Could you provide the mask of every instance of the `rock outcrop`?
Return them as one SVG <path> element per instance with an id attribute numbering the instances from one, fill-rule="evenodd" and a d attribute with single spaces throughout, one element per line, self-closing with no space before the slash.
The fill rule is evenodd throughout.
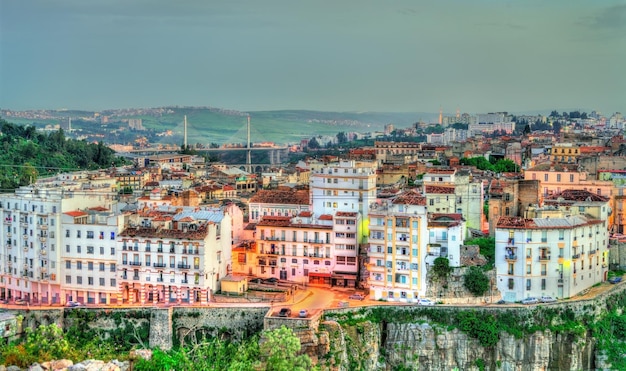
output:
<path id="1" fill-rule="evenodd" d="M 405 323 L 405 324 L 361 322 L 354 325 L 342 325 L 333 321 L 327 321 L 320 326 L 319 337 L 330 340 L 329 344 L 322 346 L 322 342 L 310 341 L 303 345 L 307 354 L 314 356 L 321 369 L 337 371 L 362 370 L 486 370 L 519 371 L 552 370 L 589 370 L 603 368 L 601 364 L 595 364 L 594 339 L 584 335 L 580 337 L 553 333 L 547 330 L 523 337 L 517 338 L 507 333 L 501 333 L 498 343 L 492 347 L 484 347 L 475 339 L 456 329 L 447 329 L 425 323 Z"/>

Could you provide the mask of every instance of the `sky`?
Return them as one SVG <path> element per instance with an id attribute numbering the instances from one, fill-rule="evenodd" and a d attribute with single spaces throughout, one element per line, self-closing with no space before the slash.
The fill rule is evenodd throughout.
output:
<path id="1" fill-rule="evenodd" d="M 497 111 L 522 112 L 557 109 L 596 110 L 606 114 L 626 111 L 626 0 L 531 0 L 517 1 L 495 0 L 227 0 L 106 0 L 0 0 L 0 108 L 17 110 L 66 108 L 90 110 L 177 105 L 218 107 L 243 111 L 297 109 L 332 111 L 425 112 L 456 112 L 480 113 Z"/>

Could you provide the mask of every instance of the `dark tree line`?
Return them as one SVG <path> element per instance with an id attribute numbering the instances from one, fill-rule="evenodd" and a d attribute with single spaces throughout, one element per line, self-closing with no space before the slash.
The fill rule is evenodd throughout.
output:
<path id="1" fill-rule="evenodd" d="M 115 152 L 101 143 L 90 143 L 66 138 L 63 129 L 50 133 L 44 133 L 36 130 L 35 126 L 27 126 L 15 125 L 0 118 L 0 187 L 2 191 L 9 191 L 21 186 L 34 182 L 37 178 L 64 171 L 70 171 L 82 169 L 95 169 L 123 164 L 124 160 L 115 156 Z"/>

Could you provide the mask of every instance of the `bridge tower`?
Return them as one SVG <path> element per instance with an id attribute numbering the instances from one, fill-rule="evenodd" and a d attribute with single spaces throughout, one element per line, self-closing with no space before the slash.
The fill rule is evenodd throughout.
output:
<path id="1" fill-rule="evenodd" d="M 184 132 L 183 144 L 185 151 L 187 148 L 187 118 L 185 114 L 184 117 Z"/>
<path id="2" fill-rule="evenodd" d="M 247 118 L 247 156 L 246 163 L 248 172 L 252 172 L 251 159 L 251 152 L 250 131 L 250 115 L 248 115 Z"/>

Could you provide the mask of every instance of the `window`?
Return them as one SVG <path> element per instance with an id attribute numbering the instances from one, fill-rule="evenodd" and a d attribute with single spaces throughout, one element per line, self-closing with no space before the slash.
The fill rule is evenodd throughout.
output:
<path id="1" fill-rule="evenodd" d="M 104 255 L 104 248 L 102 245 L 99 249 L 100 253 L 100 255 Z"/>
<path id="2" fill-rule="evenodd" d="M 81 261 L 77 261 L 76 266 L 77 270 L 82 270 L 82 263 Z"/>
<path id="3" fill-rule="evenodd" d="M 66 253 L 70 253 L 70 245 L 66 245 Z"/>
<path id="4" fill-rule="evenodd" d="M 77 230 L 76 236 L 77 238 L 81 238 L 81 231 L 79 230 Z"/>
<path id="5" fill-rule="evenodd" d="M 87 231 L 87 235 L 86 238 L 89 239 L 93 239 L 94 237 L 94 232 L 92 231 Z"/>
<path id="6" fill-rule="evenodd" d="M 110 263 L 110 272 L 115 272 L 116 269 L 115 264 L 116 263 Z"/>
<path id="7" fill-rule="evenodd" d="M 541 279 L 541 290 L 545 290 L 546 288 L 546 279 L 544 278 L 545 279 Z"/>
<path id="8" fill-rule="evenodd" d="M 81 253 L 82 249 L 81 251 L 81 247 L 79 244 L 77 247 L 77 253 Z"/>
<path id="9" fill-rule="evenodd" d="M 546 181 L 547 183 L 549 175 L 548 174 L 544 174 L 544 181 Z"/>
<path id="10" fill-rule="evenodd" d="M 93 285 L 94 283 L 93 277 L 88 277 L 88 285 Z"/>
<path id="11" fill-rule="evenodd" d="M 111 278 L 110 281 L 110 285 L 111 287 L 115 287 L 116 285 L 116 280 L 115 278 Z"/>
<path id="12" fill-rule="evenodd" d="M 561 182 L 561 174 L 557 174 L 557 182 Z"/>
<path id="13" fill-rule="evenodd" d="M 66 230 L 66 232 L 65 237 L 69 238 L 70 236 L 70 230 Z"/>
<path id="14" fill-rule="evenodd" d="M 93 262 L 88 262 L 88 270 L 92 271 L 93 269 Z"/>
<path id="15" fill-rule="evenodd" d="M 82 276 L 77 276 L 77 284 L 82 284 Z"/>
<path id="16" fill-rule="evenodd" d="M 573 183 L 574 181 L 574 174 L 570 174 L 569 179 L 569 181 Z"/>
<path id="17" fill-rule="evenodd" d="M 526 290 L 529 291 L 531 290 L 531 279 L 527 279 L 526 282 Z"/>
<path id="18" fill-rule="evenodd" d="M 87 246 L 87 254 L 94 254 L 94 247 L 92 246 Z"/>
<path id="19" fill-rule="evenodd" d="M 532 272 L 532 264 L 528 263 L 526 266 L 526 272 L 527 274 L 531 274 Z"/>
<path id="20" fill-rule="evenodd" d="M 71 284 L 72 282 L 71 276 L 70 275 L 66 275 L 66 284 Z"/>
<path id="21" fill-rule="evenodd" d="M 105 263 L 99 263 L 99 271 L 105 271 Z"/>
<path id="22" fill-rule="evenodd" d="M 110 251 L 111 249 L 111 255 L 115 255 L 115 248 L 113 247 L 111 247 Z"/>
<path id="23" fill-rule="evenodd" d="M 67 260 L 69 261 L 66 261 L 66 269 L 71 269 L 71 261 Z"/>
<path id="24" fill-rule="evenodd" d="M 559 238 L 558 236 L 559 241 L 563 241 L 564 239 L 564 230 L 559 230 Z"/>
<path id="25" fill-rule="evenodd" d="M 105 286 L 105 278 L 101 277 L 99 279 L 99 286 Z"/>

